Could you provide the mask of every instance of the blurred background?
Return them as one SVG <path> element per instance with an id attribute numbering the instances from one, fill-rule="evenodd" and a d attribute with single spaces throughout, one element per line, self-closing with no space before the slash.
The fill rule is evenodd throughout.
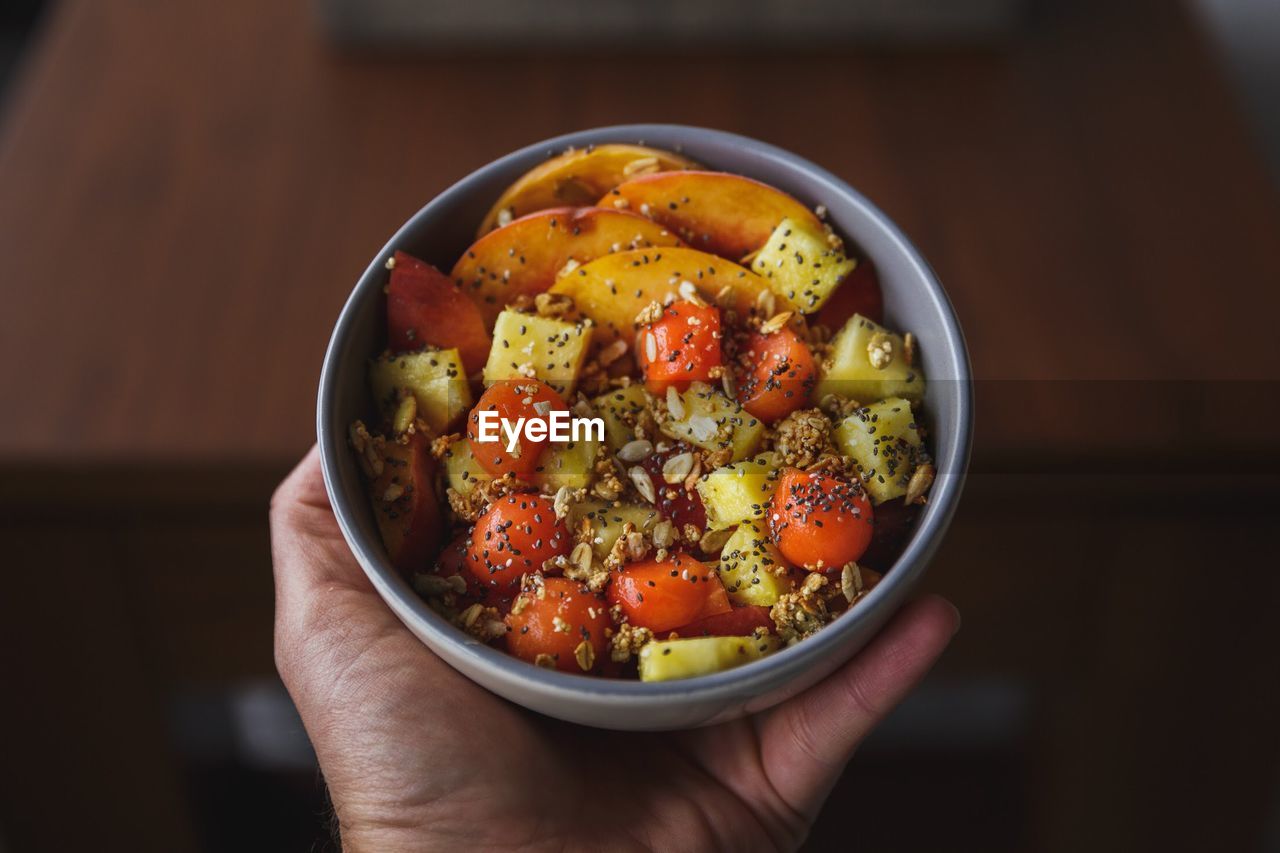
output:
<path id="1" fill-rule="evenodd" d="M 962 316 L 978 380 L 978 435 L 966 500 L 925 584 L 958 603 L 966 625 L 925 686 L 872 738 L 839 785 L 809 844 L 813 850 L 1280 850 L 1280 429 L 1280 294 L 1280 5 L 1273 0 L 951 0 L 750 2 L 302 0 L 144 3 L 140 0 L 8 0 L 0 13 L 0 546 L 6 582 L 0 594 L 0 850 L 332 850 L 314 757 L 272 666 L 267 500 L 275 483 L 312 442 L 318 366 L 337 311 L 366 262 L 405 219 L 446 185 L 506 151 L 571 129 L 662 120 L 738 131 L 789 148 L 845 177 L 897 220 L 936 268 Z"/>

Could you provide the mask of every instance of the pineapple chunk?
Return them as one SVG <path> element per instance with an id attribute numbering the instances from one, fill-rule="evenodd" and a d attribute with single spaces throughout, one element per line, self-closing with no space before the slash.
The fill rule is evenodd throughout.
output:
<path id="1" fill-rule="evenodd" d="M 403 401 L 402 389 L 406 390 L 415 398 L 417 418 L 429 425 L 437 434 L 445 432 L 449 425 L 472 407 L 472 397 L 458 349 L 398 354 L 385 354 L 372 361 L 370 368 L 370 383 L 374 399 L 388 421 L 394 421 Z"/>
<path id="2" fill-rule="evenodd" d="M 636 416 L 646 406 L 646 397 L 643 387 L 637 383 L 626 387 L 613 390 L 592 400 L 595 409 L 604 421 L 606 441 L 611 451 L 616 452 L 635 438 L 634 428 Z"/>
<path id="3" fill-rule="evenodd" d="M 660 429 L 668 436 L 711 451 L 729 448 L 732 452 L 730 462 L 740 461 L 752 455 L 759 445 L 764 435 L 764 425 L 721 392 L 702 382 L 694 382 L 682 395 L 671 392 L 665 397 L 671 417 L 660 424 Z M 674 412 L 669 404 L 674 395 L 680 401 Z"/>
<path id="4" fill-rule="evenodd" d="M 563 397 L 568 397 L 573 391 L 586 356 L 591 337 L 589 323 L 571 323 L 555 318 L 527 314 L 505 309 L 499 315 L 494 327 L 492 347 L 484 371 L 485 384 L 504 379 L 528 377 L 530 370 L 533 376 L 547 383 Z"/>
<path id="5" fill-rule="evenodd" d="M 571 506 L 567 522 L 572 535 L 580 528 L 583 518 L 590 519 L 596 533 L 591 544 L 597 558 L 603 560 L 609 553 L 622 532 L 623 525 L 630 521 L 637 531 L 649 532 L 660 519 L 656 511 L 651 508 L 625 503 L 615 506 L 610 502 L 591 499 L 576 503 Z"/>
<path id="6" fill-rule="evenodd" d="M 792 590 L 794 583 L 787 569 L 787 563 L 775 546 L 762 525 L 750 522 L 741 525 L 727 541 L 722 552 L 717 572 L 732 602 L 739 605 L 774 605 L 780 596 Z"/>
<path id="7" fill-rule="evenodd" d="M 840 250 L 830 247 L 825 232 L 786 217 L 779 223 L 752 263 L 752 270 L 766 279 L 772 289 L 801 314 L 810 314 L 819 310 L 844 278 L 856 267 L 856 261 L 848 258 Z"/>
<path id="8" fill-rule="evenodd" d="M 830 393 L 865 404 L 893 397 L 919 401 L 925 393 L 925 379 L 919 366 L 907 364 L 903 338 L 856 313 L 831 341 L 832 354 L 829 365 L 823 372 L 814 392 L 814 399 L 820 400 Z"/>
<path id="9" fill-rule="evenodd" d="M 577 441 L 553 442 L 542 452 L 533 479 L 534 485 L 553 492 L 564 486 L 574 489 L 584 488 L 591 482 L 597 451 L 602 442 L 592 439 L 581 439 Z"/>
<path id="10" fill-rule="evenodd" d="M 554 492 L 564 485 L 574 489 L 589 485 L 599 442 L 594 440 L 552 442 L 543 452 L 533 478 L 534 485 Z M 470 443 L 467 439 L 461 438 L 450 443 L 443 460 L 447 486 L 466 496 L 480 483 L 493 479 L 475 460 Z"/>
<path id="11" fill-rule="evenodd" d="M 860 469 L 868 493 L 876 504 L 905 495 L 909 481 L 923 453 L 922 443 L 909 400 L 901 398 L 891 398 L 858 409 L 842 421 L 835 430 L 834 439 L 842 454 L 852 457 Z"/>
<path id="12" fill-rule="evenodd" d="M 702 637 L 648 642 L 639 652 L 639 673 L 641 681 L 665 681 L 689 678 L 730 669 L 761 658 L 779 648 L 781 643 L 775 635 L 765 635 L 758 637 Z"/>
<path id="13" fill-rule="evenodd" d="M 450 443 L 443 456 L 443 461 L 447 486 L 464 496 L 468 495 L 481 483 L 493 479 L 479 464 L 474 457 L 470 443 L 466 438 L 459 438 Z"/>
<path id="14" fill-rule="evenodd" d="M 765 453 L 737 463 L 718 468 L 698 481 L 696 487 L 705 509 L 708 527 L 715 530 L 731 527 L 748 520 L 762 517 L 775 489 L 778 472 L 775 453 Z"/>

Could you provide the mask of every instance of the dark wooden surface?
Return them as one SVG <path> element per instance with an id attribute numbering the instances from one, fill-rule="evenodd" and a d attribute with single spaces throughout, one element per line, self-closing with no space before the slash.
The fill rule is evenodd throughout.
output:
<path id="1" fill-rule="evenodd" d="M 1185 17 L 1162 3 L 1082 4 L 1044 14 L 1023 40 L 999 51 L 917 55 L 785 56 L 578 55 L 416 58 L 338 55 L 319 40 L 304 3 L 68 3 L 55 18 L 7 117 L 0 152 L 0 271 L 9 307 L 0 317 L 0 397 L 14 402 L 0 423 L 0 459 L 279 460 L 297 455 L 311 440 L 315 376 L 331 324 L 359 271 L 391 232 L 439 189 L 501 153 L 567 129 L 639 120 L 686 122 L 745 132 L 797 151 L 852 181 L 899 222 L 937 269 L 962 316 L 979 378 L 1032 380 L 1111 379 L 1212 380 L 1272 378 L 1280 350 L 1270 325 L 1280 306 L 1280 210 L 1219 75 Z M 1074 448 L 1100 442 L 1118 451 L 1180 442 L 1186 433 L 1163 412 L 1135 430 L 1100 433 L 1060 417 L 1050 390 L 1037 406 L 1008 406 L 983 424 L 984 448 Z M 1256 444 L 1271 431 L 1239 425 Z"/>
<path id="2" fill-rule="evenodd" d="M 979 382 L 978 450 L 966 502 L 927 582 L 960 604 L 966 626 L 934 679 L 939 685 L 1007 681 L 1028 697 L 1023 730 L 973 776 L 963 755 L 876 753 L 846 777 L 814 838 L 817 848 L 848 840 L 850 814 L 872 849 L 1257 849 L 1273 803 L 1278 632 L 1273 517 L 1277 502 L 1277 397 L 1280 207 L 1217 69 L 1189 18 L 1175 3 L 1042 3 L 1020 40 L 990 51 L 827 55 L 623 54 L 585 45 L 581 54 L 417 57 L 338 53 L 320 41 L 305 2 L 143 3 L 66 0 L 51 18 L 0 128 L 0 546 L 12 581 L 0 600 L 9 732 L 0 784 L 0 836 L 15 849 L 199 849 L 198 803 L 167 727 L 174 694 L 270 677 L 270 585 L 264 510 L 271 485 L 311 442 L 318 366 L 335 315 L 356 276 L 390 232 L 439 189 L 506 150 L 574 128 L 652 119 L 737 130 L 788 147 L 849 179 L 902 224 L 937 270 L 962 315 Z"/>

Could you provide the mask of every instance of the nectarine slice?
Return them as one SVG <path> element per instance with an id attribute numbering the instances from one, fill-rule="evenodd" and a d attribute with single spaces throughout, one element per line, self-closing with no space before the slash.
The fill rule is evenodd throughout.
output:
<path id="1" fill-rule="evenodd" d="M 410 433 L 398 441 L 369 436 L 361 423 L 354 432 L 366 465 L 371 465 L 374 476 L 370 483 L 370 495 L 381 536 L 394 566 L 406 575 L 428 569 L 440 548 L 443 536 L 443 514 L 435 490 L 436 463 L 431 453 L 429 441 L 424 433 Z"/>
<path id="2" fill-rule="evenodd" d="M 857 265 L 837 287 L 826 303 L 812 319 L 835 332 L 842 328 L 853 315 L 859 314 L 877 323 L 883 323 L 883 298 L 877 274 L 870 259 L 859 259 Z"/>
<path id="3" fill-rule="evenodd" d="M 775 188 L 751 179 L 727 173 L 699 171 L 681 171 L 644 175 L 622 183 L 599 200 L 599 206 L 628 209 L 665 225 L 692 247 L 737 261 L 764 246 L 776 226 L 786 217 L 820 230 L 823 226 L 814 213 L 797 200 Z"/>
<path id="4" fill-rule="evenodd" d="M 465 252 L 452 271 L 453 281 L 480 306 L 486 329 L 490 327 L 503 308 L 521 295 L 533 295 L 547 290 L 570 260 L 582 265 L 608 253 L 639 248 L 680 245 L 682 241 L 661 225 L 634 213 L 594 207 L 580 208 L 561 207 L 527 215 L 483 236 Z"/>
<path id="5" fill-rule="evenodd" d="M 490 351 L 492 318 L 487 318 L 453 281 L 433 266 L 403 252 L 396 251 L 387 289 L 387 311 L 388 343 L 391 350 L 397 353 L 417 351 L 425 345 L 458 350 L 468 373 L 473 373 L 483 367 Z"/>
<path id="6" fill-rule="evenodd" d="M 477 237 L 526 214 L 547 208 L 565 206 L 589 206 L 612 188 L 634 176 L 677 169 L 698 168 L 694 162 L 675 153 L 638 145 L 606 144 L 568 151 L 541 164 L 523 175 L 504 192 L 485 217 L 477 232 Z"/>
<path id="7" fill-rule="evenodd" d="M 652 302 L 662 302 L 669 297 L 680 299 L 682 282 L 689 282 L 703 299 L 714 304 L 728 304 L 744 315 L 756 306 L 762 292 L 771 291 L 766 281 L 751 271 L 723 258 L 690 248 L 670 247 L 654 249 L 632 250 L 606 255 L 558 277 L 550 292 L 572 295 L 579 311 L 596 323 L 595 338 L 598 343 L 607 343 L 621 336 L 631 344 L 636 329 L 635 320 L 638 313 Z"/>

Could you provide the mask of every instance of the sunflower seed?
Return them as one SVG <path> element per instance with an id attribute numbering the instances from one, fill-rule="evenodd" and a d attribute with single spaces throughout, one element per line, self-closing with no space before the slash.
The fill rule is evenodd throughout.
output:
<path id="1" fill-rule="evenodd" d="M 761 326 L 760 330 L 761 334 L 768 335 L 778 332 L 789 322 L 794 312 L 789 311 L 785 311 L 774 316 Z"/>
<path id="2" fill-rule="evenodd" d="M 694 461 L 693 455 L 687 451 L 671 457 L 664 462 L 662 469 L 663 479 L 669 484 L 675 484 L 680 483 L 688 476 L 692 469 Z"/>
<path id="3" fill-rule="evenodd" d="M 647 332 L 644 337 L 645 339 L 645 353 L 648 362 L 653 363 L 657 358 L 657 349 L 656 340 L 652 332 Z"/>
<path id="4" fill-rule="evenodd" d="M 626 177 L 630 177 L 659 171 L 659 162 L 657 158 L 650 156 L 635 159 L 625 164 L 623 168 L 623 173 Z"/>
<path id="5" fill-rule="evenodd" d="M 653 542 L 656 547 L 665 548 L 670 546 L 674 541 L 674 527 L 670 521 L 664 519 L 656 524 L 653 529 L 651 534 Z"/>
<path id="6" fill-rule="evenodd" d="M 731 371 L 726 370 L 721 376 L 722 389 L 725 395 L 731 400 L 736 400 L 736 384 L 733 378 Z"/>
<path id="7" fill-rule="evenodd" d="M 775 314 L 776 300 L 772 291 L 768 290 L 762 290 L 757 297 L 756 302 L 756 307 L 762 316 L 771 317 Z"/>
<path id="8" fill-rule="evenodd" d="M 472 627 L 482 613 L 484 608 L 481 603 L 475 603 L 468 607 L 459 617 L 463 625 L 467 628 Z"/>
<path id="9" fill-rule="evenodd" d="M 638 466 L 629 469 L 629 476 L 642 497 L 651 503 L 656 503 L 656 494 L 653 482 L 648 472 Z"/>
<path id="10" fill-rule="evenodd" d="M 841 590 L 847 601 L 851 603 L 863 593 L 863 580 L 860 568 L 856 562 L 849 562 L 843 568 L 841 574 Z"/>
<path id="11" fill-rule="evenodd" d="M 666 393 L 666 405 L 672 417 L 677 420 L 683 420 L 686 414 L 684 405 L 679 393 L 676 390 L 674 386 L 668 386 Z"/>
<path id="12" fill-rule="evenodd" d="M 588 640 L 584 639 L 574 650 L 575 659 L 580 668 L 585 672 L 591 670 L 594 665 L 595 659 L 595 655 L 594 648 Z"/>
<path id="13" fill-rule="evenodd" d="M 908 484 L 905 500 L 905 504 L 924 503 L 924 496 L 933 483 L 935 476 L 935 470 L 933 464 L 925 463 L 916 467 Z"/>
<path id="14" fill-rule="evenodd" d="M 653 445 L 649 440 L 638 439 L 629 442 L 620 449 L 617 454 L 618 458 L 624 462 L 633 463 L 639 462 L 649 457 L 653 451 Z"/>
<path id="15" fill-rule="evenodd" d="M 572 502 L 573 489 L 568 486 L 561 486 L 554 497 L 553 506 L 557 519 L 564 519 L 568 514 L 570 506 Z"/>
<path id="16" fill-rule="evenodd" d="M 413 579 L 413 587 L 419 594 L 429 597 L 437 597 L 452 591 L 452 586 L 449 582 L 452 578 L 443 578 L 434 574 L 418 574 Z"/>
<path id="17" fill-rule="evenodd" d="M 570 560 L 584 577 L 591 573 L 593 555 L 590 543 L 586 542 L 580 542 L 574 548 L 570 556 Z"/>
<path id="18" fill-rule="evenodd" d="M 706 415 L 698 415 L 688 419 L 688 426 L 692 437 L 696 442 L 703 443 L 711 441 L 716 437 L 719 427 L 715 419 Z"/>

